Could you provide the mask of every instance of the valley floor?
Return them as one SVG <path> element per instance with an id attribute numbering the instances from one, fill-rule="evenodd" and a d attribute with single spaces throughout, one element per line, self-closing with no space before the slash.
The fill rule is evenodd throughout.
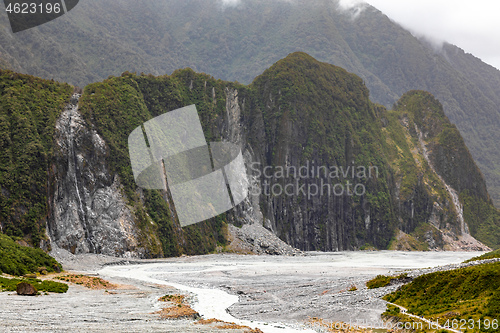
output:
<path id="1" fill-rule="evenodd" d="M 310 317 L 322 318 L 329 322 L 338 321 L 372 325 L 380 324 L 380 315 L 385 309 L 385 302 L 378 297 L 397 288 L 397 285 L 372 290 L 366 289 L 365 282 L 377 275 L 410 269 L 419 269 L 410 276 L 430 271 L 423 268 L 459 263 L 479 254 L 468 252 L 394 252 L 390 251 L 368 252 L 308 253 L 302 256 L 260 256 L 223 254 L 155 260 L 126 261 L 119 259 L 93 255 L 75 256 L 60 250 L 55 255 L 66 269 L 99 276 L 122 286 L 116 290 L 93 290 L 77 285 L 71 285 L 67 294 L 53 294 L 35 297 L 22 297 L 8 293 L 0 293 L 0 332 L 240 332 L 244 330 L 222 330 L 203 325 L 196 325 L 193 320 L 161 320 L 155 312 L 162 308 L 158 298 L 172 291 L 173 286 L 178 292 L 192 296 L 193 308 L 206 319 L 215 318 L 260 329 L 264 332 L 315 332 L 304 325 Z"/>

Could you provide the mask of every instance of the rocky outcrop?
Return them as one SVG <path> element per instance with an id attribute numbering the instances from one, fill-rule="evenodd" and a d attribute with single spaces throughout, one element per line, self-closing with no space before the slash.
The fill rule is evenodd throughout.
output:
<path id="1" fill-rule="evenodd" d="M 82 118 L 78 110 L 78 100 L 80 95 L 74 94 L 69 104 L 57 121 L 55 143 L 56 155 L 51 171 L 52 191 L 53 195 L 50 199 L 50 214 L 48 226 L 48 233 L 53 246 L 58 246 L 74 253 L 97 253 L 118 256 L 140 256 L 143 250 L 137 246 L 138 232 L 135 225 L 133 212 L 127 205 L 121 190 L 119 177 L 110 171 L 106 159 L 110 155 L 106 144 L 96 131 L 91 129 Z"/>
<path id="2" fill-rule="evenodd" d="M 257 222 L 252 224 L 246 224 L 239 228 L 232 225 L 229 226 L 230 240 L 230 244 L 227 249 L 230 251 L 258 254 L 279 255 L 302 255 L 301 251 L 294 248 L 284 242 L 270 231 L 263 227 L 260 223 Z"/>

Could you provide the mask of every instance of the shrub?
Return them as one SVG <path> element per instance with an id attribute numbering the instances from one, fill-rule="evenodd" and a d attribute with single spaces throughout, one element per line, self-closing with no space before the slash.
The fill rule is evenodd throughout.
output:
<path id="1" fill-rule="evenodd" d="M 3 291 L 16 291 L 17 285 L 22 282 L 28 283 L 32 285 L 39 291 L 58 293 L 66 293 L 68 289 L 68 285 L 61 283 L 53 281 L 45 280 L 44 281 L 37 279 L 21 279 L 15 278 L 11 279 L 0 277 L 0 289 Z"/>
<path id="2" fill-rule="evenodd" d="M 48 272 L 52 272 L 55 270 L 60 270 L 61 266 L 58 262 L 43 251 L 44 250 L 21 246 L 14 241 L 9 237 L 0 233 L 0 273 L 4 273 L 17 276 L 24 275 L 28 273 L 35 273 L 38 271 L 38 267 L 45 267 Z"/>
<path id="3" fill-rule="evenodd" d="M 393 278 L 389 276 L 379 275 L 373 279 L 367 282 L 366 284 L 369 290 L 370 289 L 371 289 L 383 287 L 388 286 L 392 279 Z"/>

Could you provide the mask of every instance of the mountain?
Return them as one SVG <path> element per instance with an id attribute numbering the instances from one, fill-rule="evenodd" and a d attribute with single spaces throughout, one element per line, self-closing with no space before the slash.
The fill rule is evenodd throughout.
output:
<path id="1" fill-rule="evenodd" d="M 0 56 L 6 63 L 0 65 L 21 72 L 82 86 L 128 71 L 161 75 L 186 67 L 229 81 L 237 80 L 246 84 L 278 60 L 295 51 L 307 52 L 319 60 L 342 67 L 362 78 L 370 90 L 372 101 L 390 107 L 408 90 L 428 90 L 443 103 L 445 113 L 458 128 L 485 177 L 494 203 L 500 205 L 500 134 L 500 71 L 486 64 L 455 46 L 447 44 L 437 46 L 415 37 L 374 8 L 366 5 L 348 10 L 340 9 L 334 0 L 302 0 L 286 1 L 244 0 L 235 6 L 223 6 L 219 0 L 130 1 L 90 0 L 82 3 L 67 15 L 45 25 L 15 34 L 10 32 L 6 15 L 0 16 Z"/>
<path id="2" fill-rule="evenodd" d="M 68 85 L 2 70 L 0 74 L 0 104 L 3 145 L 0 168 L 2 232 L 18 238 L 23 236 L 46 249 L 56 245 L 76 253 L 100 253 L 122 256 L 156 257 L 206 253 L 227 242 L 227 225 L 261 224 L 288 244 L 303 250 L 352 250 L 366 247 L 404 249 L 487 249 L 481 242 L 496 249 L 500 244 L 500 215 L 491 202 L 484 179 L 457 129 L 447 118 L 440 103 L 429 92 L 411 91 L 403 95 L 392 111 L 370 101 L 369 92 L 362 79 L 339 67 L 317 61 L 307 54 L 298 52 L 289 55 L 266 70 L 249 85 L 224 81 L 185 68 L 161 77 L 128 73 L 86 86 L 83 91 Z M 251 195 L 234 210 L 202 223 L 180 228 L 174 204 L 170 190 L 143 190 L 135 184 L 128 152 L 128 137 L 133 130 L 145 122 L 166 112 L 192 104 L 196 105 L 207 142 L 231 142 L 241 147 L 251 182 Z"/>

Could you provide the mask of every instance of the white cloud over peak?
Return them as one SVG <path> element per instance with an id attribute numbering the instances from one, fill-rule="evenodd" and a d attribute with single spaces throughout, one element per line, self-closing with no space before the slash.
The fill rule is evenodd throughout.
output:
<path id="1" fill-rule="evenodd" d="M 365 0 L 370 4 L 381 11 L 389 17 L 417 35 L 425 36 L 434 41 L 446 41 L 456 45 L 500 69 L 500 21 L 497 16 L 500 11 L 500 0 L 403 0 Z M 360 2 L 356 0 L 342 0 L 343 2 Z"/>

